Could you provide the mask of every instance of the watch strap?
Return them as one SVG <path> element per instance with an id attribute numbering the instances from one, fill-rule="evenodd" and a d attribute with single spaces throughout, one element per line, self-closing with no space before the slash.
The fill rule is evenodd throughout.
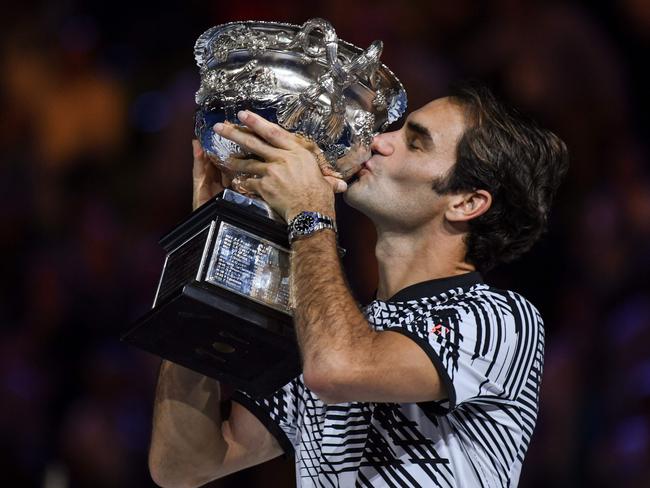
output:
<path id="1" fill-rule="evenodd" d="M 289 234 L 289 242 L 291 243 L 297 239 L 307 237 L 323 229 L 331 229 L 337 232 L 336 222 L 328 216 L 317 212 L 303 211 L 296 215 L 288 224 Z M 299 229 L 297 224 L 306 219 L 310 219 L 311 221 L 308 229 Z"/>

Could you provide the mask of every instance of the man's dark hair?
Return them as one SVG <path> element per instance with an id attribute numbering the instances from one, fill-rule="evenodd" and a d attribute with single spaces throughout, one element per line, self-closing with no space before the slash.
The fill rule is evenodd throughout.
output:
<path id="1" fill-rule="evenodd" d="M 466 240 L 467 250 L 466 260 L 482 271 L 487 271 L 499 263 L 511 261 L 530 249 L 546 228 L 550 204 L 568 167 L 568 154 L 566 146 L 554 133 L 546 130 L 499 102 L 487 87 L 473 83 L 467 83 L 453 87 L 449 98 L 465 110 L 467 128 L 457 144 L 457 161 L 445 178 L 434 182 L 433 189 L 445 194 L 482 189 L 492 194 L 492 206 L 482 215 L 468 222 L 469 230 Z"/>

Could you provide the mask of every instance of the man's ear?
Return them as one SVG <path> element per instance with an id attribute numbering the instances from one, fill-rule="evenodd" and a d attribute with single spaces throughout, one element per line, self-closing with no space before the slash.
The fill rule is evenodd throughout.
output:
<path id="1" fill-rule="evenodd" d="M 463 222 L 476 218 L 486 212 L 490 207 L 492 203 L 492 196 L 487 190 L 476 190 L 472 192 L 462 193 L 453 196 L 450 201 L 447 209 L 445 213 L 445 218 L 451 222 Z"/>

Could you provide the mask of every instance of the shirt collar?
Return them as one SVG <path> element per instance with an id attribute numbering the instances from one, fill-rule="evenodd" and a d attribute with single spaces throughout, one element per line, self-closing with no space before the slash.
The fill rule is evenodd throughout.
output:
<path id="1" fill-rule="evenodd" d="M 479 272 L 474 271 L 468 273 L 441 278 L 422 282 L 411 285 L 401 290 L 386 301 L 389 302 L 400 302 L 435 296 L 454 288 L 468 288 L 474 285 L 484 283 L 482 276 Z"/>

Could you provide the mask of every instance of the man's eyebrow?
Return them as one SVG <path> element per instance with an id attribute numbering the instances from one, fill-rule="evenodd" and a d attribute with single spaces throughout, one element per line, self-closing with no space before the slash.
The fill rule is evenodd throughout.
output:
<path id="1" fill-rule="evenodd" d="M 433 139 L 430 132 L 427 128 L 416 122 L 408 121 L 407 124 L 407 128 L 421 137 L 421 138 L 425 144 L 433 144 Z"/>

